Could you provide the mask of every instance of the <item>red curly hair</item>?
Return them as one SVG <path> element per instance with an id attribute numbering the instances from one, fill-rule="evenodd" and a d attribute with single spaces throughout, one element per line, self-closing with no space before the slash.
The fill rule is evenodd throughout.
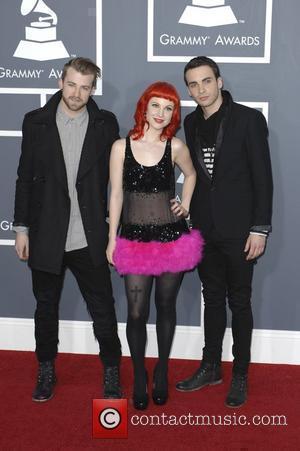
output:
<path id="1" fill-rule="evenodd" d="M 134 115 L 135 123 L 134 127 L 130 130 L 129 135 L 134 141 L 144 136 L 144 127 L 147 122 L 145 115 L 149 101 L 153 97 L 163 98 L 171 101 L 175 104 L 171 121 L 168 126 L 163 129 L 161 136 L 164 139 L 171 139 L 174 135 L 180 124 L 180 98 L 174 86 L 168 82 L 158 81 L 149 86 L 143 93 L 137 103 L 136 111 Z"/>

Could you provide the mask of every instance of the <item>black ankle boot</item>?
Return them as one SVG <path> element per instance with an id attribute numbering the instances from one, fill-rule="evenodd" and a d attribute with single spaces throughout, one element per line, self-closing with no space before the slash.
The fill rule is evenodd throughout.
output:
<path id="1" fill-rule="evenodd" d="M 236 408 L 240 407 L 241 406 L 246 402 L 247 398 L 247 375 L 235 374 L 233 374 L 231 384 L 225 403 L 227 407 Z"/>
<path id="2" fill-rule="evenodd" d="M 147 386 L 148 382 L 148 375 L 146 371 L 145 370 L 145 374 L 143 382 L 140 377 L 135 376 L 134 386 L 133 397 L 133 404 L 136 410 L 144 410 L 148 407 L 149 399 Z"/>
<path id="3" fill-rule="evenodd" d="M 179 391 L 192 391 L 200 389 L 208 385 L 214 385 L 218 384 L 222 382 L 221 365 L 217 363 L 202 362 L 200 368 L 189 378 L 179 382 L 176 385 L 176 389 Z"/>
<path id="4" fill-rule="evenodd" d="M 32 395 L 32 400 L 36 402 L 44 402 L 49 400 L 53 397 L 54 393 L 53 389 L 56 382 L 56 379 L 54 363 L 53 361 L 47 361 L 43 362 L 39 362 L 39 367 L 38 372 L 37 383 L 34 391 Z"/>
<path id="5" fill-rule="evenodd" d="M 168 398 L 168 384 L 167 369 L 163 370 L 160 369 L 158 365 L 157 365 L 154 370 L 153 379 L 153 385 L 152 396 L 153 402 L 157 405 L 163 405 L 167 402 Z"/>
<path id="6" fill-rule="evenodd" d="M 119 372 L 119 366 L 105 366 L 104 369 L 104 383 L 103 398 L 106 399 L 118 399 L 122 398 L 122 394 L 121 390 Z"/>

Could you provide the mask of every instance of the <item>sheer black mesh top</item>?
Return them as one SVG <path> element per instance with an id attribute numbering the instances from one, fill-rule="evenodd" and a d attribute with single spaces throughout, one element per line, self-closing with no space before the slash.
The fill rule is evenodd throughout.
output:
<path id="1" fill-rule="evenodd" d="M 183 232 L 188 232 L 188 228 L 185 220 L 179 218 L 172 213 L 170 199 L 175 198 L 175 178 L 171 155 L 171 140 L 166 141 L 165 151 L 162 158 L 156 165 L 150 166 L 145 166 L 140 164 L 135 160 L 130 143 L 130 138 L 127 136 L 126 141 L 125 158 L 123 172 L 123 190 L 124 192 L 123 203 L 121 237 L 145 242 L 154 241 L 167 242 L 175 240 L 181 236 Z"/>

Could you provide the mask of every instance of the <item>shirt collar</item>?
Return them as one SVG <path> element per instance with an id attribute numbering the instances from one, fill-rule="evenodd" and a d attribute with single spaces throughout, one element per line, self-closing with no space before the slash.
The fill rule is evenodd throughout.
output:
<path id="1" fill-rule="evenodd" d="M 64 125 L 66 125 L 70 123 L 71 122 L 75 123 L 79 126 L 82 126 L 84 122 L 85 122 L 88 116 L 88 112 L 86 107 L 84 108 L 85 109 L 73 118 L 67 115 L 65 111 L 63 109 L 61 105 L 61 103 L 59 103 L 57 110 L 57 115 Z"/>

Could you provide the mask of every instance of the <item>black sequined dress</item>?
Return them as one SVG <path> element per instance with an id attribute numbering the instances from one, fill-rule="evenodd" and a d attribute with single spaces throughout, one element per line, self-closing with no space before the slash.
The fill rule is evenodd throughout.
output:
<path id="1" fill-rule="evenodd" d="M 130 143 L 130 138 L 126 137 L 125 158 L 123 172 L 123 205 L 121 230 L 114 255 L 115 266 L 120 274 L 145 274 L 158 275 L 164 272 L 177 272 L 189 270 L 196 266 L 200 260 L 203 242 L 201 235 L 198 230 L 189 230 L 185 219 L 179 218 L 171 211 L 171 201 L 175 196 L 175 178 L 171 152 L 171 141 L 167 139 L 164 153 L 161 159 L 156 165 L 150 166 L 141 165 L 135 160 Z"/>

